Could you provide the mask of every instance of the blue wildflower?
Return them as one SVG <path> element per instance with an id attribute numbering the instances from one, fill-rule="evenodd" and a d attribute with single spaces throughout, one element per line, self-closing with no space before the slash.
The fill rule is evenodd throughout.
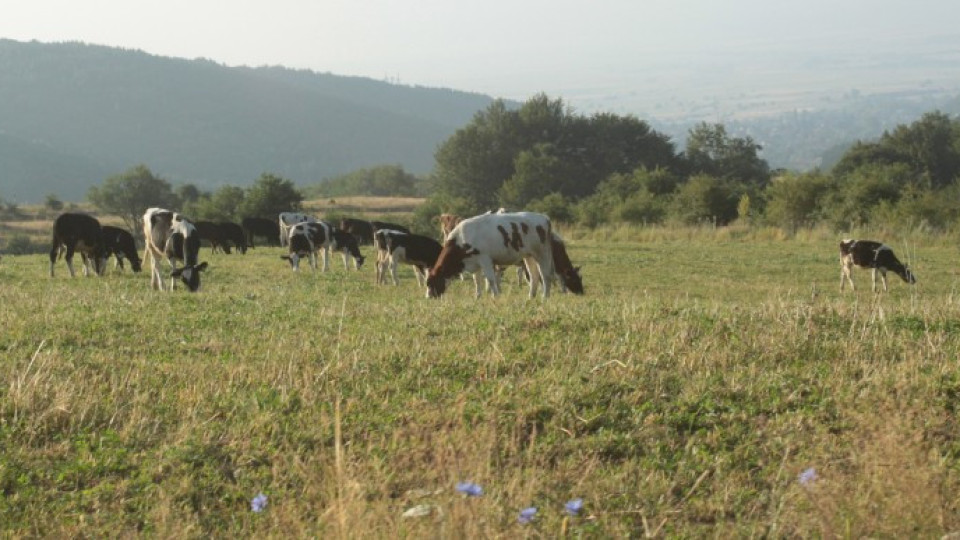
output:
<path id="1" fill-rule="evenodd" d="M 802 486 L 806 486 L 811 484 L 819 478 L 816 472 L 815 468 L 811 467 L 803 471 L 798 475 L 798 481 Z"/>
<path id="2" fill-rule="evenodd" d="M 519 514 L 518 521 L 521 524 L 527 524 L 531 522 L 534 518 L 538 511 L 536 507 L 529 507 L 521 510 Z"/>
<path id="3" fill-rule="evenodd" d="M 476 497 L 483 495 L 483 490 L 481 486 L 472 482 L 458 482 L 456 486 L 456 490 L 467 495 L 467 496 Z"/>
<path id="4" fill-rule="evenodd" d="M 567 502 L 565 505 L 565 509 L 568 514 L 572 516 L 578 515 L 581 510 L 583 506 L 583 498 L 577 498 Z"/>
<path id="5" fill-rule="evenodd" d="M 260 493 L 252 499 L 251 504 L 251 510 L 256 513 L 262 512 L 266 508 L 267 504 L 267 496 L 262 493 Z"/>

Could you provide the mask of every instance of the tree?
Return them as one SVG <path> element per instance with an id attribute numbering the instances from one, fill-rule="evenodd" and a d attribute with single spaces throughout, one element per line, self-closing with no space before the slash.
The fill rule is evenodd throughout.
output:
<path id="1" fill-rule="evenodd" d="M 48 209 L 52 211 L 59 211 L 63 209 L 64 205 L 62 201 L 54 194 L 50 194 L 46 195 L 45 200 L 44 206 Z"/>
<path id="2" fill-rule="evenodd" d="M 766 210 L 766 218 L 770 223 L 792 231 L 802 226 L 810 226 L 819 219 L 828 200 L 835 187 L 832 178 L 817 172 L 798 175 L 794 174 L 784 174 L 773 179 L 766 191 L 768 199 Z"/>
<path id="3" fill-rule="evenodd" d="M 282 212 L 299 210 L 304 197 L 291 181 L 264 172 L 248 190 L 239 211 L 239 217 L 275 217 Z"/>
<path id="4" fill-rule="evenodd" d="M 244 205 L 245 193 L 243 189 L 235 186 L 223 186 L 212 194 L 200 198 L 190 205 L 191 209 L 190 214 L 198 219 L 214 221 L 240 221 L 237 211 Z"/>
<path id="5" fill-rule="evenodd" d="M 107 178 L 101 186 L 93 186 L 89 189 L 87 199 L 102 212 L 119 216 L 127 227 L 137 235 L 142 229 L 142 216 L 148 208 L 155 207 L 175 209 L 180 206 L 179 198 L 173 193 L 170 183 L 156 176 L 143 164 L 134 167 L 123 173 Z"/>
<path id="6" fill-rule="evenodd" d="M 720 225 L 725 225 L 737 217 L 737 205 L 740 195 L 729 183 L 717 178 L 704 174 L 700 174 L 691 178 L 678 189 L 674 201 L 673 215 L 688 224 L 697 224 L 707 221 Z"/>
<path id="7" fill-rule="evenodd" d="M 694 174 L 706 174 L 717 178 L 734 181 L 762 188 L 768 183 L 770 176 L 769 165 L 757 155 L 762 148 L 749 137 L 730 137 L 722 124 L 708 124 L 703 122 L 690 130 L 685 155 L 690 172 Z"/>

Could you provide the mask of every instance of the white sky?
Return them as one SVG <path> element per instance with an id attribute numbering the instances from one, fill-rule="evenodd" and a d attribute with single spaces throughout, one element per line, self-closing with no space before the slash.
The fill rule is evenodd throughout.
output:
<path id="1" fill-rule="evenodd" d="M 281 65 L 343 75 L 396 79 L 405 84 L 454 88 L 521 100 L 539 91 L 563 98 L 569 88 L 595 80 L 613 81 L 623 73 L 641 71 L 680 52 L 691 58 L 720 51 L 858 47 L 919 35 L 960 34 L 960 0 L 548 0 L 0 0 L 0 38 L 49 42 L 74 41 L 142 50 L 155 55 L 209 59 L 229 65 Z"/>

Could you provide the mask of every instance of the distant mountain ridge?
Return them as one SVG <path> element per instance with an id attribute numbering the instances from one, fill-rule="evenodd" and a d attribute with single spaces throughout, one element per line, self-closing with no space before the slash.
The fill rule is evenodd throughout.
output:
<path id="1" fill-rule="evenodd" d="M 50 192 L 66 200 L 81 200 L 89 186 L 143 162 L 156 174 L 174 183 L 189 182 L 209 190 L 223 184 L 248 185 L 266 171 L 305 185 L 364 167 L 399 163 L 410 173 L 423 174 L 432 169 L 435 148 L 494 100 L 490 96 L 450 90 L 396 85 L 378 81 L 276 67 L 227 67 L 208 60 L 189 60 L 155 56 L 139 51 L 75 43 L 44 44 L 0 39 L 0 197 L 16 201 L 37 201 Z"/>

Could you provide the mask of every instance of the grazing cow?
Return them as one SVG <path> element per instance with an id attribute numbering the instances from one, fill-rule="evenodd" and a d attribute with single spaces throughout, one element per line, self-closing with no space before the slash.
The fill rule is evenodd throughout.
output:
<path id="1" fill-rule="evenodd" d="M 254 238 L 256 236 L 267 238 L 268 244 L 275 245 L 279 240 L 280 230 L 277 222 L 270 219 L 255 217 L 242 218 L 241 225 L 246 235 L 247 245 L 252 248 L 255 247 Z"/>
<path id="2" fill-rule="evenodd" d="M 852 274 L 853 266 L 872 269 L 872 290 L 876 292 L 876 281 L 877 273 L 880 273 L 883 289 L 887 292 L 887 283 L 885 275 L 888 270 L 893 272 L 902 278 L 905 282 L 912 284 L 916 282 L 916 278 L 909 268 L 898 260 L 891 248 L 879 242 L 866 240 L 854 240 L 846 239 L 840 242 L 841 266 L 841 282 L 840 291 L 844 289 L 845 280 L 850 282 L 851 290 L 855 290 Z"/>
<path id="3" fill-rule="evenodd" d="M 123 261 L 125 258 L 130 261 L 133 272 L 139 272 L 142 270 L 141 261 L 133 235 L 125 229 L 106 225 L 101 227 L 104 246 L 107 256 L 113 255 L 116 261 L 115 266 L 123 269 L 124 265 Z"/>
<path id="4" fill-rule="evenodd" d="M 441 244 L 429 237 L 387 229 L 380 229 L 375 234 L 375 241 L 378 251 L 378 258 L 376 272 L 378 285 L 386 282 L 386 272 L 389 267 L 394 285 L 398 285 L 397 267 L 400 263 L 412 265 L 419 286 L 424 286 L 429 269 L 434 266 L 442 250 Z"/>
<path id="5" fill-rule="evenodd" d="M 580 267 L 574 267 L 567 253 L 564 240 L 557 234 L 553 232 L 552 237 L 552 249 L 554 270 L 559 277 L 562 291 L 570 290 L 574 294 L 580 295 L 584 294 L 584 289 L 580 272 Z"/>
<path id="6" fill-rule="evenodd" d="M 295 212 L 280 212 L 278 219 L 278 223 L 280 231 L 279 238 L 280 238 L 281 246 L 286 246 L 285 242 L 289 239 L 289 234 L 290 228 L 297 224 L 305 222 L 318 222 L 315 218 L 306 214 Z"/>
<path id="7" fill-rule="evenodd" d="M 438 217 L 441 233 L 441 238 L 445 239 L 447 235 L 451 232 L 462 219 L 460 216 L 454 214 L 444 213 Z"/>
<path id="8" fill-rule="evenodd" d="M 352 218 L 342 218 L 339 224 L 339 229 L 342 231 L 352 235 L 360 245 L 365 245 L 373 243 L 374 230 L 372 225 L 369 221 Z"/>
<path id="9" fill-rule="evenodd" d="M 216 223 L 208 221 L 195 221 L 193 223 L 201 241 L 205 240 L 209 242 L 211 246 L 211 253 L 215 253 L 219 250 L 226 254 L 231 254 L 230 247 L 219 225 Z"/>
<path id="10" fill-rule="evenodd" d="M 232 243 L 234 248 L 242 254 L 245 254 L 247 250 L 247 239 L 243 229 L 240 225 L 232 222 L 219 222 L 217 224 L 220 230 L 221 237 L 224 241 L 225 245 Z"/>
<path id="11" fill-rule="evenodd" d="M 385 229 L 397 231 L 405 233 L 410 234 L 411 231 L 406 227 L 398 224 L 388 222 L 378 221 L 370 221 L 374 231 Z"/>
<path id="12" fill-rule="evenodd" d="M 357 271 L 363 266 L 364 258 L 360 252 L 357 239 L 352 235 L 341 230 L 335 230 L 331 224 L 330 229 L 332 236 L 331 249 L 342 252 L 345 268 L 349 270 L 348 258 L 352 257 L 354 261 L 354 265 Z"/>
<path id="13" fill-rule="evenodd" d="M 151 264 L 151 287 L 163 291 L 163 279 L 161 275 L 161 258 L 166 257 L 172 269 L 171 273 L 170 290 L 174 290 L 175 278 L 180 278 L 191 293 L 200 289 L 200 275 L 208 266 L 206 262 L 197 264 L 200 246 L 200 239 L 195 226 L 179 214 L 168 210 L 157 208 L 149 208 L 143 216 L 144 237 L 146 244 L 144 263 L 149 255 Z M 183 267 L 177 269 L 177 261 L 182 261 Z"/>
<path id="14" fill-rule="evenodd" d="M 447 237 L 437 262 L 430 271 L 427 281 L 429 297 L 439 297 L 445 292 L 446 281 L 465 271 L 473 274 L 478 298 L 482 293 L 479 272 L 483 273 L 491 293 L 496 296 L 500 291 L 494 266 L 510 266 L 524 262 L 531 276 L 530 297 L 536 296 L 538 287 L 542 284 L 544 298 L 549 297 L 550 281 L 554 273 L 552 247 L 552 227 L 549 218 L 542 214 L 527 212 L 492 214 L 477 216 L 461 221 Z"/>
<path id="15" fill-rule="evenodd" d="M 75 213 L 64 213 L 56 218 L 53 227 L 51 250 L 49 254 L 50 266 L 50 276 L 54 277 L 54 264 L 65 248 L 65 258 L 71 277 L 76 276 L 71 262 L 75 251 L 79 251 L 83 262 L 84 275 L 88 277 L 91 263 L 93 273 L 102 276 L 108 254 L 104 248 L 101 224 L 97 219 L 87 214 Z"/>
<path id="16" fill-rule="evenodd" d="M 299 271 L 299 259 L 309 257 L 313 269 L 317 268 L 316 253 L 323 251 L 323 264 L 322 271 L 326 272 L 329 268 L 329 256 L 332 249 L 344 252 L 344 267 L 349 268 L 347 259 L 350 254 L 354 257 L 357 270 L 361 267 L 364 259 L 360 253 L 358 248 L 349 234 L 343 234 L 338 244 L 332 224 L 320 221 L 302 222 L 292 226 L 289 231 L 288 244 L 288 254 L 280 257 L 289 261 L 294 271 Z"/>

